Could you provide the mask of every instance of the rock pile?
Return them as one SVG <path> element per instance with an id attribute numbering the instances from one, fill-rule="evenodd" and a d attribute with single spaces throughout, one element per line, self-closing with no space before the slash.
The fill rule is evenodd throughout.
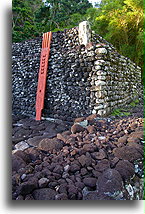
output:
<path id="1" fill-rule="evenodd" d="M 38 38 L 36 39 L 27 41 L 20 43 L 15 43 L 12 48 L 12 106 L 13 112 L 14 114 L 35 115 L 35 105 L 36 93 L 38 77 L 38 74 L 40 63 L 41 39 L 42 38 Z"/>
<path id="2" fill-rule="evenodd" d="M 110 113 L 113 109 L 124 105 L 137 97 L 140 93 L 141 81 L 141 75 L 140 68 L 137 66 L 127 58 L 119 54 L 112 45 L 99 36 L 92 33 L 91 42 L 85 46 L 79 43 L 78 27 L 59 32 L 52 33 L 52 38 L 50 55 L 48 73 L 45 103 L 43 115 L 47 117 L 57 118 L 70 121 L 77 117 L 83 116 L 87 116 L 93 113 L 97 113 L 102 116 Z M 40 54 L 42 38 L 35 38 L 37 39 L 30 40 L 20 43 L 14 43 L 12 53 L 12 73 L 13 113 L 18 114 L 20 113 L 26 115 L 35 115 L 35 101 L 40 59 Z"/>
<path id="3" fill-rule="evenodd" d="M 13 200 L 132 200 L 143 199 L 143 118 L 137 118 L 133 117 L 123 118 L 119 120 L 113 120 L 109 118 L 99 118 L 94 115 L 88 117 L 78 118 L 72 124 L 60 123 L 60 121 L 55 122 L 45 121 L 37 121 L 27 118 L 20 119 L 16 117 L 13 118 L 13 138 L 12 167 L 13 171 L 12 176 L 12 196 Z"/>

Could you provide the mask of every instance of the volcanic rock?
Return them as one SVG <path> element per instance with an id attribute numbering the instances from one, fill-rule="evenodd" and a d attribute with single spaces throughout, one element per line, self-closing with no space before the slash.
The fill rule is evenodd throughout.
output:
<path id="1" fill-rule="evenodd" d="M 40 159 L 40 150 L 37 149 L 37 148 L 31 147 L 33 148 L 29 148 L 24 151 L 28 154 L 28 155 L 31 160 L 31 161 L 35 161 Z M 24 153 L 24 152 L 23 151 L 23 153 Z"/>
<path id="2" fill-rule="evenodd" d="M 63 145 L 62 141 L 61 141 L 56 138 L 51 139 L 47 138 L 46 138 L 42 140 L 41 140 L 38 146 L 39 149 L 46 151 L 50 151 L 51 153 L 55 148 L 56 151 L 60 151 L 63 147 Z"/>
<path id="3" fill-rule="evenodd" d="M 24 168 L 25 168 L 26 164 L 22 158 L 18 156 L 14 155 L 12 155 L 12 171 L 16 171 L 16 173 L 19 169 Z"/>
<path id="4" fill-rule="evenodd" d="M 57 134 L 57 138 L 65 143 L 66 143 L 66 142 L 70 137 L 71 132 L 70 131 L 67 131 L 63 132 L 61 134 L 59 133 Z"/>
<path id="5" fill-rule="evenodd" d="M 131 178 L 134 174 L 135 173 L 134 169 L 134 165 L 127 160 L 120 160 L 116 165 L 115 170 L 117 170 L 120 174 L 123 180 L 127 180 Z"/>
<path id="6" fill-rule="evenodd" d="M 58 193 L 55 197 L 55 200 L 68 200 L 68 198 L 67 194 L 63 193 L 59 194 Z"/>
<path id="7" fill-rule="evenodd" d="M 77 164 L 72 164 L 70 167 L 69 171 L 73 173 L 75 173 L 75 172 L 80 170 L 80 166 Z"/>
<path id="8" fill-rule="evenodd" d="M 123 188 L 122 183 L 123 185 L 122 181 L 123 183 L 121 176 L 117 170 L 113 169 L 108 169 L 104 171 L 102 175 L 98 178 L 97 183 L 97 189 L 99 193 L 104 193 L 102 194 L 110 196 L 113 195 L 117 192 L 120 191 L 118 192 L 122 191 L 122 186 Z"/>
<path id="9" fill-rule="evenodd" d="M 99 152 L 94 152 L 92 155 L 93 158 L 99 160 L 103 159 L 107 157 L 105 151 L 103 149 L 99 149 Z"/>
<path id="10" fill-rule="evenodd" d="M 44 136 L 36 136 L 32 138 L 27 139 L 29 140 L 27 141 L 29 145 L 36 147 L 38 146 L 41 140 L 45 138 Z"/>
<path id="11" fill-rule="evenodd" d="M 136 160 L 141 159 L 143 158 L 143 154 L 142 156 L 141 154 L 135 147 L 131 146 L 125 146 L 123 147 L 114 149 L 113 151 L 114 155 L 120 159 L 129 160 L 127 161 L 134 162 Z"/>
<path id="12" fill-rule="evenodd" d="M 55 197 L 57 193 L 56 192 L 56 191 L 50 188 L 40 188 L 42 189 L 38 189 L 34 190 L 32 194 L 34 198 L 34 200 L 55 200 Z"/>
<path id="13" fill-rule="evenodd" d="M 19 193 L 22 195 L 26 195 L 30 193 L 35 189 L 38 187 L 38 180 L 36 178 L 32 178 L 26 182 L 24 182 L 20 185 L 19 189 Z"/>
<path id="14" fill-rule="evenodd" d="M 92 177 L 87 177 L 83 179 L 83 183 L 87 186 L 92 188 L 95 187 L 96 187 L 96 185 L 97 179 Z"/>
<path id="15" fill-rule="evenodd" d="M 13 155 L 21 158 L 24 162 L 29 163 L 31 160 L 29 156 L 26 151 L 27 150 L 23 151 L 21 150 L 17 150 L 15 151 L 14 149 L 15 153 L 14 151 Z"/>
<path id="16" fill-rule="evenodd" d="M 92 125 L 93 126 L 89 125 L 87 128 L 87 131 L 90 133 L 96 133 L 96 128 Z"/>
<path id="17" fill-rule="evenodd" d="M 84 129 L 81 125 L 77 124 L 75 124 L 71 127 L 71 131 L 73 134 L 85 131 L 85 127 Z"/>
<path id="18" fill-rule="evenodd" d="M 41 178 L 38 182 L 40 188 L 46 187 L 48 185 L 49 179 L 44 177 L 45 178 Z"/>
<path id="19" fill-rule="evenodd" d="M 110 163 L 109 160 L 105 159 L 101 160 L 100 160 L 95 167 L 94 167 L 96 171 L 102 172 L 108 168 L 110 167 Z"/>
<path id="20" fill-rule="evenodd" d="M 90 166 L 92 164 L 92 160 L 91 157 L 84 155 L 80 155 L 82 156 L 78 157 L 78 160 L 82 166 Z"/>

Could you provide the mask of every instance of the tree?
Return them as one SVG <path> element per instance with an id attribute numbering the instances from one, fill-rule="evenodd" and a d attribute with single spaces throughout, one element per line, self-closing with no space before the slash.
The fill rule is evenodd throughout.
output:
<path id="1" fill-rule="evenodd" d="M 12 25 L 12 35 L 13 41 L 17 42 L 26 39 L 30 38 L 35 36 L 35 32 L 37 32 L 37 31 L 34 19 L 35 18 L 34 13 L 35 15 L 35 10 L 36 10 L 38 6 L 38 4 L 33 4 L 35 3 L 33 2 L 38 3 L 38 0 L 31 1 L 23 0 L 24 1 L 18 0 L 13 0 L 12 5 L 12 12 L 13 16 Z"/>
<path id="2" fill-rule="evenodd" d="M 112 43 L 117 49 L 120 53 L 128 57 L 143 68 L 143 17 L 144 19 L 143 10 L 143 0 L 102 0 L 101 4 L 100 5 L 96 10 L 91 10 L 94 12 L 87 12 L 86 15 L 90 21 L 91 19 L 92 21 L 92 25 L 95 32 L 101 35 L 108 41 Z"/>
<path id="3" fill-rule="evenodd" d="M 13 0 L 12 10 L 13 14 L 13 26 L 12 30 L 13 34 L 13 41 L 18 42 L 23 40 L 26 39 L 41 35 L 43 32 L 52 31 L 53 31 L 65 28 L 72 27 L 76 25 L 82 20 L 85 13 L 88 8 L 92 7 L 88 0 L 59 0 L 61 1 L 53 0 L 47 0 L 45 3 L 39 0 L 22 0 L 24 1 L 18 0 Z"/>
<path id="4" fill-rule="evenodd" d="M 91 7 L 92 7 L 92 3 L 91 5 L 88 0 L 62 0 L 58 1 L 54 0 L 47 0 L 47 3 L 50 7 L 50 18 L 49 22 L 51 23 L 50 28 L 50 30 L 53 30 L 55 25 L 56 28 L 64 28 L 70 25 L 74 25 L 75 22 L 76 25 L 76 16 L 79 21 L 84 14 L 85 14 L 87 9 Z M 73 24 L 73 20 L 74 18 L 74 23 Z"/>

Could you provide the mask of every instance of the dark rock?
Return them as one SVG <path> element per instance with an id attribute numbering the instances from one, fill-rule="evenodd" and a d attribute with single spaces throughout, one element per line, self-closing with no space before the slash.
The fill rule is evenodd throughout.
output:
<path id="1" fill-rule="evenodd" d="M 123 180 L 127 180 L 129 179 L 135 174 L 134 165 L 127 160 L 120 160 L 117 164 L 115 168 L 120 174 L 121 175 Z"/>
<path id="2" fill-rule="evenodd" d="M 57 136 L 57 132 L 54 130 L 49 130 L 49 132 L 45 132 L 43 131 L 39 133 L 43 133 L 42 137 L 44 138 L 48 138 L 51 139 Z"/>
<path id="3" fill-rule="evenodd" d="M 101 194 L 96 191 L 93 191 L 89 192 L 85 195 L 83 196 L 83 200 L 116 200 L 114 198 L 103 194 Z"/>
<path id="4" fill-rule="evenodd" d="M 85 155 L 80 155 L 82 156 L 78 157 L 78 160 L 82 166 L 90 166 L 92 164 L 92 160 L 91 157 L 88 156 L 88 157 Z"/>
<path id="5" fill-rule="evenodd" d="M 54 173 L 62 174 L 63 172 L 63 167 L 59 165 L 56 165 L 54 169 L 53 170 Z"/>
<path id="6" fill-rule="evenodd" d="M 22 195 L 26 195 L 31 193 L 32 191 L 38 187 L 38 180 L 34 178 L 32 178 L 26 182 L 24 182 L 20 185 L 19 189 L 19 193 Z"/>
<path id="7" fill-rule="evenodd" d="M 49 179 L 44 177 L 42 178 L 38 181 L 38 183 L 40 188 L 46 187 L 48 185 Z"/>
<path id="8" fill-rule="evenodd" d="M 84 193 L 83 194 L 83 200 L 99 200 L 99 195 L 97 191 L 88 191 Z"/>
<path id="9" fill-rule="evenodd" d="M 88 115 L 90 116 L 86 117 L 86 120 L 90 121 L 96 118 L 98 116 L 95 114 L 91 114 L 93 115 Z"/>
<path id="10" fill-rule="evenodd" d="M 98 179 L 97 182 L 97 189 L 99 193 L 103 193 L 105 195 L 111 196 L 115 194 L 117 193 L 115 192 L 119 192 L 122 191 L 122 180 L 121 176 L 117 170 L 113 169 L 107 169 L 107 171 L 106 169 Z"/>
<path id="11" fill-rule="evenodd" d="M 87 174 L 88 172 L 86 168 L 81 168 L 81 175 L 83 176 Z"/>
<path id="12" fill-rule="evenodd" d="M 119 138 L 117 143 L 115 144 L 119 147 L 124 146 L 127 142 L 127 136 L 123 136 Z"/>
<path id="13" fill-rule="evenodd" d="M 35 165 L 35 172 L 37 172 L 42 171 L 43 167 L 42 165 Z"/>
<path id="14" fill-rule="evenodd" d="M 78 192 L 78 188 L 72 184 L 69 184 L 68 187 L 68 195 L 70 199 L 75 200 Z"/>
<path id="15" fill-rule="evenodd" d="M 65 143 L 67 143 L 65 142 L 69 139 L 71 132 L 70 131 L 67 131 L 63 132 L 61 134 L 59 133 L 57 134 L 57 138 Z"/>
<path id="16" fill-rule="evenodd" d="M 24 197 L 21 195 L 20 195 L 15 199 L 18 200 L 24 200 Z"/>
<path id="17" fill-rule="evenodd" d="M 28 129 L 26 129 L 20 128 L 14 135 L 12 138 L 12 142 L 15 143 L 17 143 L 24 140 L 28 138 L 32 131 Z"/>
<path id="18" fill-rule="evenodd" d="M 38 148 L 45 151 L 49 151 L 52 152 L 54 150 L 59 151 L 63 148 L 63 144 L 62 141 L 61 141 L 56 138 L 50 139 L 46 138 L 46 139 L 41 140 L 38 146 Z"/>
<path id="19" fill-rule="evenodd" d="M 29 163 L 31 161 L 29 155 L 24 151 L 19 150 L 15 152 L 14 155 L 21 158 L 24 162 Z"/>
<path id="20" fill-rule="evenodd" d="M 84 144 L 82 149 L 86 152 L 94 152 L 95 149 L 93 145 L 91 144 Z"/>
<path id="21" fill-rule="evenodd" d="M 86 185 L 82 182 L 75 182 L 75 185 L 77 188 L 82 190 L 85 186 Z"/>
<path id="22" fill-rule="evenodd" d="M 42 177 L 47 177 L 51 175 L 51 171 L 47 168 L 46 167 L 44 168 L 43 169 L 41 172 Z"/>
<path id="23" fill-rule="evenodd" d="M 95 178 L 98 178 L 101 174 L 101 172 L 94 170 L 92 170 L 92 173 Z"/>
<path id="24" fill-rule="evenodd" d="M 130 146 L 131 148 L 134 147 L 143 157 L 144 155 L 144 146 L 137 143 L 128 143 L 127 146 Z"/>
<path id="25" fill-rule="evenodd" d="M 112 167 L 110 168 L 114 168 L 119 161 L 119 158 L 115 157 L 111 160 L 110 166 Z"/>
<path id="26" fill-rule="evenodd" d="M 85 131 L 85 127 L 84 129 L 81 125 L 77 124 L 75 124 L 71 127 L 71 131 L 73 134 Z"/>
<path id="27" fill-rule="evenodd" d="M 136 132 L 132 132 L 129 136 L 130 139 L 130 137 L 134 138 L 143 139 L 144 133 L 143 135 L 143 131 L 134 131 Z"/>
<path id="28" fill-rule="evenodd" d="M 18 156 L 14 155 L 12 155 L 12 171 L 16 171 L 16 173 L 19 169 L 24 168 L 25 168 L 26 164 L 23 159 Z"/>
<path id="29" fill-rule="evenodd" d="M 77 164 L 72 164 L 70 167 L 69 171 L 73 173 L 75 173 L 75 172 L 80 170 L 80 166 Z"/>
<path id="30" fill-rule="evenodd" d="M 138 159 L 142 159 L 143 158 L 143 154 L 142 156 L 141 154 L 135 147 L 131 146 L 125 146 L 121 148 L 117 148 L 113 150 L 114 155 L 120 159 L 129 160 L 127 161 L 133 162 Z"/>
<path id="31" fill-rule="evenodd" d="M 92 153 L 92 157 L 97 160 L 99 160 L 103 159 L 107 157 L 105 151 L 103 149 L 99 149 L 99 152 L 96 152 Z"/>
<path id="32" fill-rule="evenodd" d="M 67 194 L 63 193 L 59 194 L 58 193 L 55 197 L 55 200 L 68 200 L 68 198 Z"/>
<path id="33" fill-rule="evenodd" d="M 30 194 L 29 194 L 25 196 L 25 200 L 34 200 L 33 196 Z"/>
<path id="34" fill-rule="evenodd" d="M 67 191 L 68 187 L 66 183 L 62 183 L 64 184 L 60 184 L 58 191 L 60 194 L 63 193 L 67 194 Z"/>
<path id="35" fill-rule="evenodd" d="M 32 161 L 36 161 L 37 160 L 41 158 L 39 158 L 40 152 L 38 149 L 34 148 L 29 148 L 25 151 L 29 156 L 29 157 Z"/>
<path id="36" fill-rule="evenodd" d="M 140 139 L 138 138 L 130 137 L 127 139 L 128 143 L 139 143 L 140 141 Z"/>
<path id="37" fill-rule="evenodd" d="M 53 189 L 57 187 L 56 186 L 58 185 L 58 182 L 56 181 L 51 181 L 53 182 L 49 182 L 48 187 Z"/>
<path id="38" fill-rule="evenodd" d="M 87 131 L 90 133 L 96 133 L 96 128 L 93 126 L 89 125 L 87 128 Z"/>
<path id="39" fill-rule="evenodd" d="M 55 173 L 53 172 L 52 174 L 55 178 L 57 180 L 61 178 L 61 174 Z"/>
<path id="40" fill-rule="evenodd" d="M 55 190 L 48 188 L 42 188 L 40 189 L 34 190 L 32 194 L 34 198 L 34 200 L 55 200 L 55 198 L 56 194 L 57 194 Z"/>
<path id="41" fill-rule="evenodd" d="M 29 138 L 27 142 L 27 143 L 32 146 L 37 147 L 39 144 L 41 140 L 45 138 L 44 136 L 36 136 L 32 138 Z"/>
<path id="42" fill-rule="evenodd" d="M 101 172 L 102 172 L 110 167 L 110 163 L 109 160 L 105 159 L 104 159 L 100 161 L 99 161 L 95 167 L 95 170 Z"/>
<path id="43" fill-rule="evenodd" d="M 96 185 L 97 179 L 92 177 L 87 177 L 83 179 L 83 183 L 87 186 L 92 188 L 96 187 Z"/>
<path id="44" fill-rule="evenodd" d="M 50 171 L 54 171 L 53 170 L 57 165 L 57 163 L 55 162 L 51 162 L 51 163 L 50 165 L 47 161 L 46 163 L 48 163 L 48 167 L 47 167 Z"/>
<path id="45" fill-rule="evenodd" d="M 85 119 L 85 117 L 79 117 L 81 118 L 76 118 L 74 121 L 74 123 L 78 123 L 84 121 Z"/>

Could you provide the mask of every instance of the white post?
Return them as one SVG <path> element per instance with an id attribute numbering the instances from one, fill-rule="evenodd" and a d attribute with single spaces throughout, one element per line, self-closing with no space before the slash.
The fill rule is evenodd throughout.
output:
<path id="1" fill-rule="evenodd" d="M 88 22 L 89 21 L 84 21 L 80 23 L 79 26 L 79 39 L 80 45 L 83 44 L 86 46 L 90 41 L 91 39 L 91 31 L 90 26 Z"/>

